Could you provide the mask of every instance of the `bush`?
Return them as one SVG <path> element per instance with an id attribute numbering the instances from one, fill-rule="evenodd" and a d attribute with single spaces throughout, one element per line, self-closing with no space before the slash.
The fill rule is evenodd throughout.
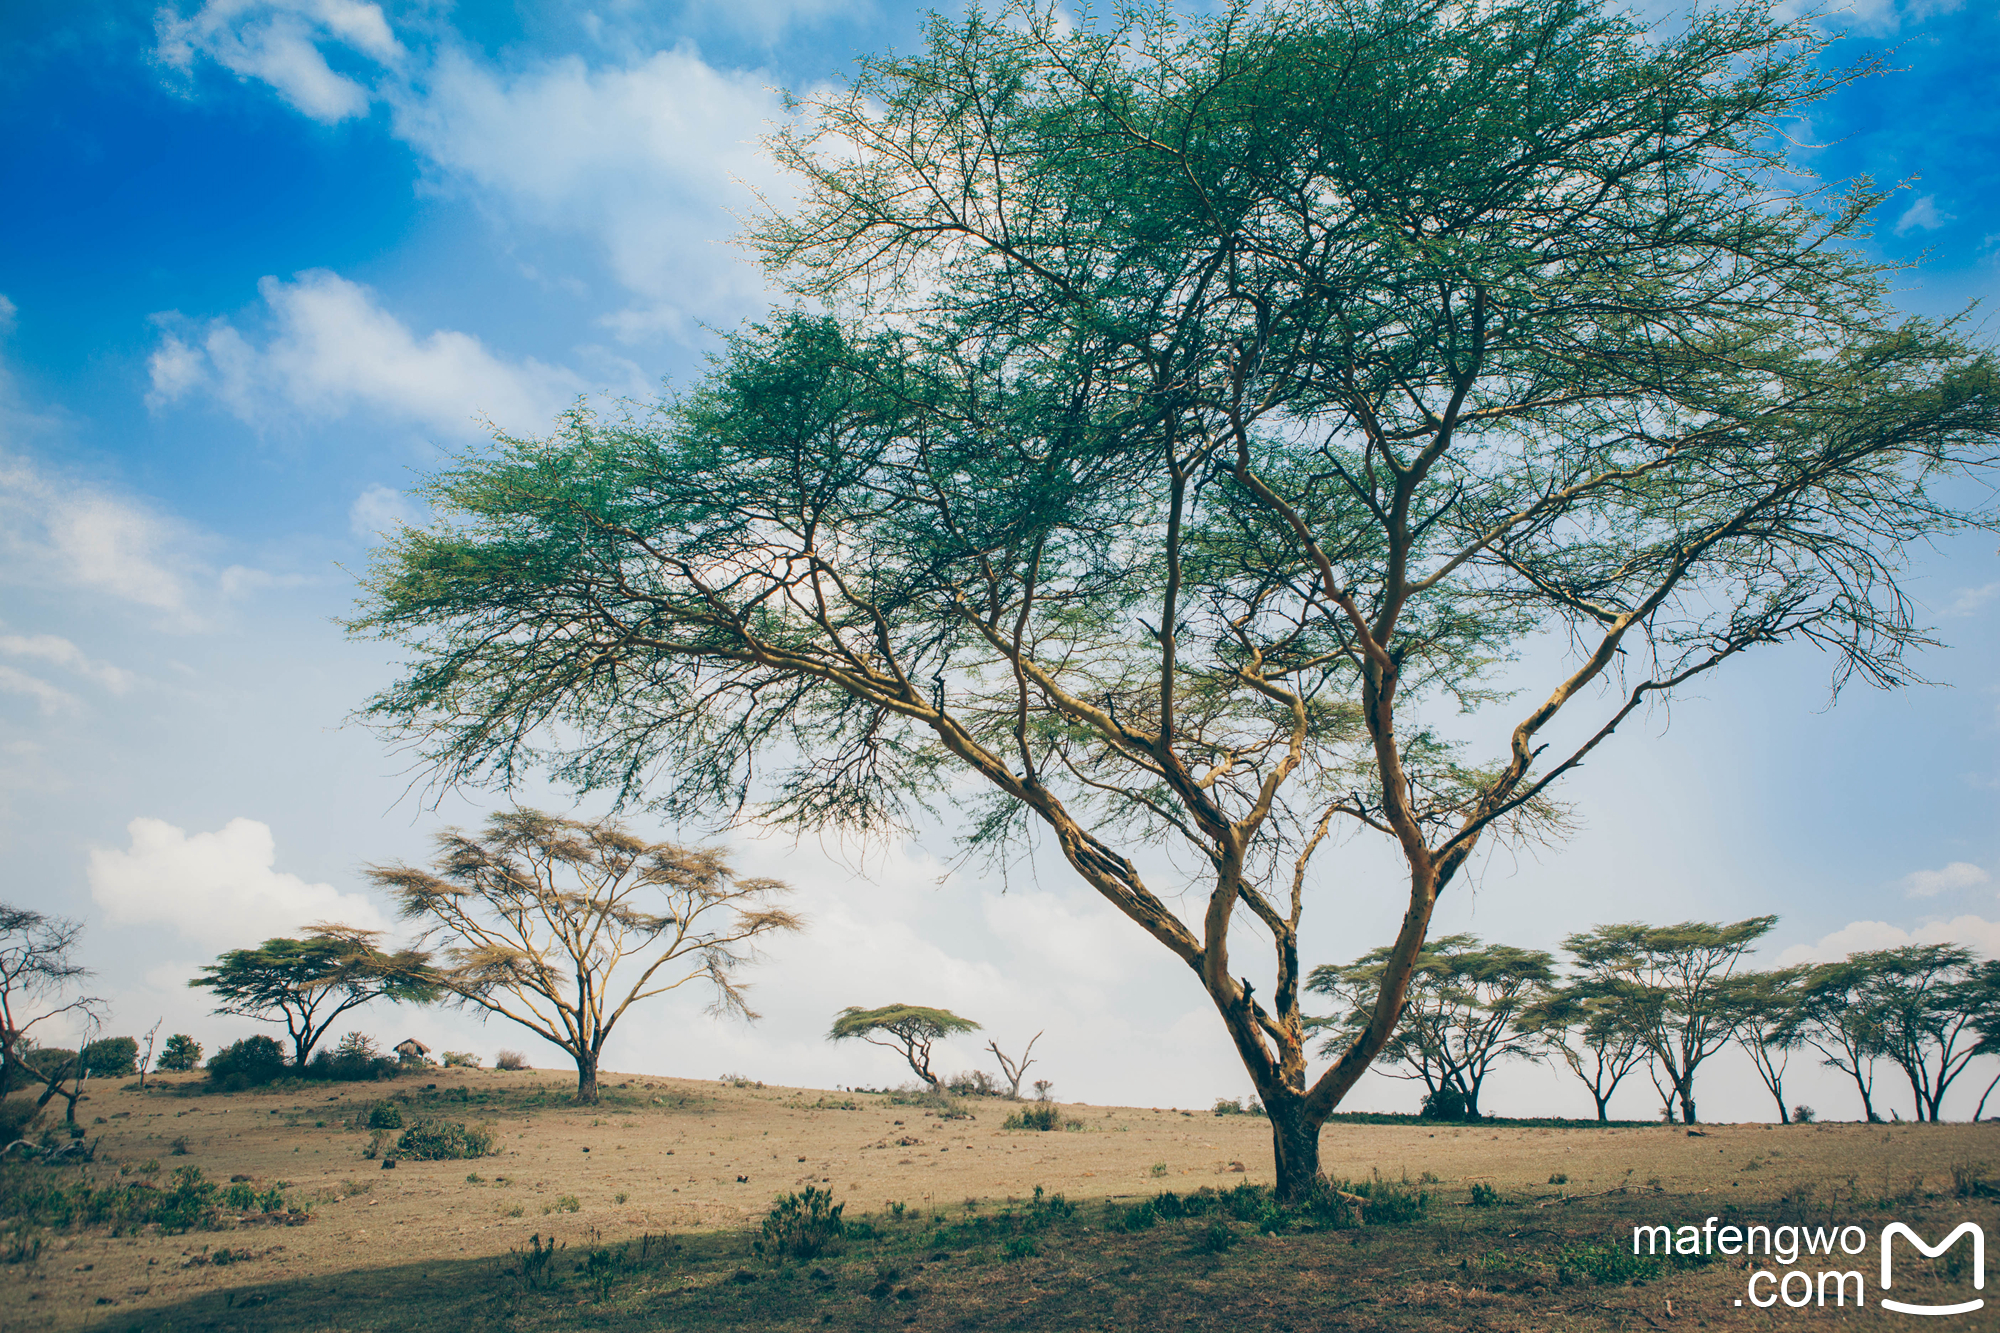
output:
<path id="1" fill-rule="evenodd" d="M 83 1063 L 86 1074 L 95 1078 L 128 1077 L 137 1073 L 138 1044 L 135 1038 L 127 1036 L 104 1038 L 88 1043 L 83 1049 Z"/>
<path id="2" fill-rule="evenodd" d="M 1055 1130 L 1062 1127 L 1062 1115 L 1058 1105 L 1050 1101 L 1037 1101 L 1008 1116 L 1003 1122 L 1002 1129 L 1049 1131 Z"/>
<path id="3" fill-rule="evenodd" d="M 1793 1108 L 1791 1120 L 1793 1124 L 1812 1124 L 1816 1119 L 1816 1111 L 1808 1105 L 1800 1104 Z"/>
<path id="4" fill-rule="evenodd" d="M 10 1097 L 0 1103 L 0 1147 L 26 1136 L 41 1118 L 44 1108 L 36 1106 L 34 1095 L 25 1094 L 17 1097 Z"/>
<path id="5" fill-rule="evenodd" d="M 331 1053 L 323 1049 L 315 1053 L 305 1072 L 308 1078 L 334 1081 L 365 1081 L 396 1078 L 404 1070 L 400 1061 L 383 1055 L 369 1036 L 351 1031 L 344 1035 Z"/>
<path id="6" fill-rule="evenodd" d="M 510 1050 L 501 1050 L 497 1055 L 495 1061 L 495 1068 L 502 1070 L 522 1070 L 528 1068 L 524 1057 L 521 1053 Z"/>
<path id="7" fill-rule="evenodd" d="M 1475 1182 L 1470 1186 L 1469 1203 L 1476 1207 L 1489 1207 L 1498 1205 L 1501 1201 L 1501 1196 L 1495 1188 L 1483 1182 Z"/>
<path id="8" fill-rule="evenodd" d="M 480 1059 L 475 1053 L 466 1052 L 443 1051 L 442 1056 L 442 1062 L 445 1067 L 479 1068 L 480 1064 Z"/>
<path id="9" fill-rule="evenodd" d="M 462 1123 L 437 1120 L 421 1121 L 403 1133 L 397 1144 L 397 1154 L 416 1160 L 439 1160 L 476 1158 L 489 1154 L 492 1147 L 491 1134 L 477 1127 L 469 1128 Z"/>
<path id="10" fill-rule="evenodd" d="M 378 1104 L 371 1109 L 366 1121 L 366 1127 L 373 1130 L 404 1129 L 404 1122 L 399 1108 L 392 1103 L 384 1102 Z"/>
<path id="11" fill-rule="evenodd" d="M 155 1066 L 158 1071 L 169 1072 L 184 1072 L 193 1070 L 199 1065 L 203 1048 L 201 1044 L 188 1035 L 176 1033 L 170 1036 L 161 1050 Z"/>
<path id="12" fill-rule="evenodd" d="M 763 1222 L 755 1247 L 759 1255 L 774 1260 L 784 1257 L 805 1260 L 817 1257 L 846 1233 L 846 1226 L 842 1219 L 844 1205 L 833 1203 L 831 1191 L 809 1186 L 800 1193 L 779 1195 Z"/>
<path id="13" fill-rule="evenodd" d="M 37 1076 L 43 1078 L 55 1077 L 67 1070 L 68 1076 L 73 1076 L 75 1071 L 69 1067 L 77 1052 L 71 1049 L 33 1046 L 23 1039 L 16 1052 L 20 1064 Z"/>
<path id="14" fill-rule="evenodd" d="M 1464 1096 L 1455 1088 L 1447 1085 L 1430 1093 L 1424 1098 L 1420 1112 L 1420 1118 L 1427 1120 L 1455 1122 L 1468 1119 L 1468 1112 Z"/>
<path id="15" fill-rule="evenodd" d="M 994 1079 L 985 1071 L 973 1070 L 955 1075 L 945 1085 L 952 1094 L 961 1097 L 996 1097 L 1002 1095 L 1002 1090 Z"/>
<path id="16" fill-rule="evenodd" d="M 286 1065 L 282 1049 L 271 1037 L 259 1035 L 241 1040 L 219 1051 L 208 1060 L 207 1070 L 210 1080 L 230 1091 L 270 1083 L 285 1074 Z"/>

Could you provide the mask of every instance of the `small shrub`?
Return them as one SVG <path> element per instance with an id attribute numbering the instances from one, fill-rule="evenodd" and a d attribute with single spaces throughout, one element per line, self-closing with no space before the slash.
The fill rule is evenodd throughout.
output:
<path id="1" fill-rule="evenodd" d="M 1002 1245 L 1001 1254 L 1003 1259 L 1011 1261 L 1035 1256 L 1038 1252 L 1037 1240 L 1031 1235 L 1017 1235 L 1006 1240 Z"/>
<path id="2" fill-rule="evenodd" d="M 366 1127 L 375 1130 L 391 1130 L 404 1128 L 404 1122 L 399 1108 L 392 1103 L 382 1102 L 371 1108 L 366 1121 Z"/>
<path id="3" fill-rule="evenodd" d="M 959 1097 L 998 1097 L 1003 1091 L 996 1081 L 986 1071 L 974 1070 L 955 1075 L 945 1084 L 950 1092 Z"/>
<path id="4" fill-rule="evenodd" d="M 531 1290 L 552 1283 L 556 1276 L 553 1270 L 553 1262 L 558 1252 L 564 1247 L 552 1237 L 545 1243 L 537 1233 L 531 1237 L 531 1246 L 524 1250 L 509 1250 L 516 1260 L 516 1272 Z"/>
<path id="5" fill-rule="evenodd" d="M 1218 1218 L 1211 1220 L 1197 1242 L 1197 1247 L 1202 1253 L 1218 1254 L 1226 1251 L 1236 1245 L 1241 1238 L 1235 1229 L 1225 1220 Z"/>
<path id="6" fill-rule="evenodd" d="M 1549 1185 L 1564 1185 L 1569 1182 L 1569 1178 L 1566 1173 L 1558 1172 L 1552 1174 L 1548 1179 Z"/>
<path id="7" fill-rule="evenodd" d="M 200 1043 L 187 1034 L 175 1033 L 168 1038 L 161 1050 L 155 1065 L 156 1069 L 163 1072 L 185 1072 L 194 1070 L 200 1063 L 203 1047 Z"/>
<path id="8" fill-rule="evenodd" d="M 129 1077 L 137 1073 L 138 1042 L 133 1037 L 109 1037 L 90 1042 L 82 1050 L 83 1067 L 87 1075 L 94 1078 Z"/>
<path id="9" fill-rule="evenodd" d="M 1169 1172 L 1169 1168 L 1166 1162 L 1162 1161 L 1154 1163 L 1150 1169 L 1149 1174 L 1154 1178 L 1161 1178 L 1167 1176 Z"/>
<path id="10" fill-rule="evenodd" d="M 1219 1099 L 1214 1104 L 1213 1111 L 1216 1116 L 1241 1115 L 1246 1113 L 1244 1107 L 1238 1099 Z"/>
<path id="11" fill-rule="evenodd" d="M 497 1055 L 495 1061 L 495 1068 L 501 1070 L 516 1071 L 528 1068 L 523 1055 L 516 1051 L 502 1049 Z"/>
<path id="12" fill-rule="evenodd" d="M 1032 1103 L 1011 1114 L 1003 1121 L 1002 1128 L 1012 1130 L 1052 1131 L 1062 1127 L 1063 1119 L 1059 1106 L 1052 1102 L 1043 1100 Z"/>
<path id="13" fill-rule="evenodd" d="M 1497 1189 L 1483 1182 L 1476 1182 L 1471 1185 L 1469 1193 L 1469 1203 L 1476 1207 L 1489 1207 L 1498 1205 L 1501 1201 L 1501 1197 Z"/>
<path id="14" fill-rule="evenodd" d="M 270 1083 L 285 1074 L 286 1065 L 282 1048 L 271 1037 L 259 1035 L 241 1040 L 219 1051 L 210 1058 L 206 1067 L 210 1080 L 229 1091 Z"/>
<path id="15" fill-rule="evenodd" d="M 1420 1118 L 1427 1120 L 1453 1122 L 1467 1120 L 1468 1112 L 1464 1096 L 1455 1088 L 1447 1085 L 1430 1092 L 1424 1099 L 1420 1111 Z"/>
<path id="16" fill-rule="evenodd" d="M 803 1192 L 779 1195 L 762 1223 L 760 1235 L 754 1243 L 758 1255 L 771 1260 L 787 1257 L 802 1260 L 815 1258 L 846 1233 L 842 1216 L 844 1205 L 833 1203 L 831 1191 L 809 1185 Z"/>
<path id="17" fill-rule="evenodd" d="M 1793 1108 L 1791 1120 L 1792 1124 L 1812 1124 L 1816 1119 L 1816 1112 L 1811 1106 L 1800 1104 Z"/>
<path id="18" fill-rule="evenodd" d="M 487 1155 L 492 1149 L 491 1133 L 477 1127 L 469 1128 L 464 1123 L 427 1119 L 404 1131 L 397 1143 L 398 1154 L 417 1160 L 442 1160 L 475 1158 Z"/>
<path id="19" fill-rule="evenodd" d="M 445 1067 L 478 1068 L 480 1064 L 480 1059 L 476 1054 L 467 1052 L 444 1051 L 442 1055 L 442 1062 Z"/>
<path id="20" fill-rule="evenodd" d="M 1337 1188 L 1361 1198 L 1364 1218 L 1368 1223 L 1382 1225 L 1404 1225 L 1420 1220 L 1428 1213 L 1431 1197 L 1428 1191 L 1412 1189 L 1407 1181 L 1386 1180 L 1377 1173 L 1370 1180 L 1354 1182 L 1332 1182 Z"/>
<path id="21" fill-rule="evenodd" d="M 223 1196 L 223 1201 L 226 1206 L 238 1212 L 248 1212 L 257 1205 L 257 1193 L 252 1186 L 246 1183 L 234 1183 L 227 1188 Z"/>
<path id="22" fill-rule="evenodd" d="M 175 1156 L 188 1155 L 188 1146 L 186 1136 L 176 1136 L 170 1143 L 169 1156 Z"/>

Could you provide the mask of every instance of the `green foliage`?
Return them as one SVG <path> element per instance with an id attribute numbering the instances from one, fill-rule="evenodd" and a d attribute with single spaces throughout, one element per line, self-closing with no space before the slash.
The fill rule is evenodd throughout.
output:
<path id="1" fill-rule="evenodd" d="M 1468 1199 L 1470 1204 L 1475 1207 L 1485 1207 L 1498 1206 L 1503 1200 L 1498 1190 L 1492 1186 L 1483 1182 L 1474 1182 L 1470 1187 Z"/>
<path id="2" fill-rule="evenodd" d="M 1063 1126 L 1063 1115 L 1059 1105 L 1050 1101 L 1038 1101 L 1022 1107 L 1003 1120 L 1002 1128 L 1008 1130 L 1053 1131 Z"/>
<path id="3" fill-rule="evenodd" d="M 133 1037 L 110 1037 L 92 1041 L 82 1049 L 83 1066 L 87 1075 L 94 1078 L 127 1077 L 137 1073 L 138 1042 Z"/>
<path id="4" fill-rule="evenodd" d="M 330 1052 L 323 1048 L 317 1050 L 303 1072 L 306 1077 L 316 1080 L 339 1081 L 364 1081 L 393 1079 L 405 1072 L 405 1065 L 400 1059 L 382 1053 L 371 1037 L 359 1032 L 349 1032 L 343 1035 L 335 1049 Z"/>
<path id="5" fill-rule="evenodd" d="M 210 1058 L 206 1066 L 209 1079 L 227 1092 L 270 1083 L 283 1076 L 287 1068 L 283 1050 L 273 1038 L 260 1035 L 240 1040 L 217 1052 Z"/>
<path id="6" fill-rule="evenodd" d="M 842 1216 L 844 1205 L 834 1203 L 830 1191 L 809 1185 L 804 1191 L 779 1195 L 761 1224 L 760 1234 L 754 1243 L 757 1254 L 767 1259 L 790 1258 L 803 1261 L 817 1257 L 847 1233 Z"/>
<path id="7" fill-rule="evenodd" d="M 341 926 L 320 926 L 301 939 L 273 938 L 256 948 L 227 951 L 188 985 L 210 990 L 218 1001 L 215 1012 L 283 1024 L 292 1040 L 294 1064 L 306 1068 L 318 1040 L 342 1013 L 381 997 L 400 1002 L 427 1002 L 437 997 L 437 984 L 427 956 L 410 950 L 389 954 L 375 946 L 380 933 Z"/>
<path id="8" fill-rule="evenodd" d="M 491 1134 L 486 1130 L 461 1123 L 441 1120 L 424 1120 L 406 1130 L 397 1141 L 397 1155 L 418 1160 L 443 1160 L 481 1157 L 490 1153 L 492 1146 Z"/>
<path id="9" fill-rule="evenodd" d="M 110 1226 L 115 1232 L 155 1223 L 164 1231 L 216 1230 L 229 1224 L 224 1210 L 276 1212 L 305 1211 L 304 1204 L 292 1205 L 277 1185 L 260 1194 L 242 1181 L 224 1187 L 206 1179 L 199 1166 L 178 1167 L 161 1189 L 138 1183 L 97 1186 L 86 1180 L 56 1178 L 40 1167 L 0 1167 L 0 1216 L 15 1224 L 30 1224 L 62 1230 L 85 1226 Z"/>
<path id="10" fill-rule="evenodd" d="M 381 1102 L 370 1109 L 365 1124 L 368 1129 L 383 1130 L 403 1129 L 404 1121 L 400 1108 L 392 1102 Z"/>
<path id="11" fill-rule="evenodd" d="M 1448 1084 L 1428 1092 L 1422 1102 L 1420 1113 L 1421 1119 L 1448 1122 L 1458 1122 L 1467 1119 L 1466 1097 L 1456 1088 Z"/>
<path id="12" fill-rule="evenodd" d="M 930 1058 L 933 1043 L 941 1038 L 978 1031 L 981 1025 L 945 1010 L 897 1003 L 870 1010 L 851 1005 L 835 1017 L 828 1040 L 858 1039 L 897 1050 L 921 1080 L 936 1090 L 942 1083 L 932 1072 Z"/>
<path id="13" fill-rule="evenodd" d="M 441 1058 L 444 1066 L 448 1068 L 479 1068 L 481 1059 L 474 1053 L 466 1052 L 444 1051 Z"/>
<path id="14" fill-rule="evenodd" d="M 193 1070 L 199 1065 L 203 1048 L 199 1042 L 187 1034 L 171 1034 L 164 1044 L 156 1062 L 156 1069 L 165 1072 L 185 1072 Z"/>

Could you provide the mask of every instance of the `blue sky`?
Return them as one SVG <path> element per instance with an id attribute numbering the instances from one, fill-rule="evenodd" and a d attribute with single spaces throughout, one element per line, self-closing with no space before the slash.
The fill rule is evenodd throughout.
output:
<path id="1" fill-rule="evenodd" d="M 249 0 L 89 6 L 15 0 L 0 18 L 0 415 L 0 836 L 5 898 L 88 921 L 86 953 L 122 1033 L 166 1020 L 213 1043 L 250 1027 L 206 1016 L 184 981 L 216 952 L 327 915 L 387 921 L 360 881 L 363 862 L 419 857 L 442 820 L 476 818 L 492 796 L 452 796 L 435 812 L 409 792 L 404 762 L 344 718 L 395 665 L 337 630 L 376 531 L 417 513 L 402 494 L 416 473 L 484 438 L 482 422 L 531 433 L 575 395 L 642 395 L 696 370 L 713 334 L 763 310 L 771 293 L 730 240 L 755 188 L 781 201 L 786 187 L 757 146 L 789 90 L 841 79 L 857 54 L 915 42 L 917 10 L 840 0 L 504 5 Z M 1925 665 L 1951 687 L 1825 699 L 1825 664 L 1802 649 L 1754 659 L 1636 731 L 1571 787 L 1585 826 L 1567 846 L 1530 860 L 1495 859 L 1444 908 L 1440 926 L 1538 946 L 1600 921 L 1782 914 L 1767 959 L 1948 936 L 2000 953 L 2000 558 L 1986 537 L 1913 554 L 1913 585 L 1946 643 Z M 1218 1026 L 1179 968 L 1051 866 L 1006 887 L 964 870 L 938 884 L 949 843 L 846 851 L 742 838 L 740 862 L 791 879 L 814 926 L 756 970 L 759 1025 L 708 1021 L 692 1000 L 633 1026 L 611 1053 L 613 1066 L 700 1077 L 732 1070 L 789 1083 L 884 1082 L 895 1069 L 819 1040 L 831 1013 L 848 1003 L 934 1002 L 983 1018 L 1006 1045 L 1049 1027 L 1039 1051 L 1060 1095 L 1190 1105 L 1245 1087 Z M 1922 266 L 1899 278 L 1899 302 L 1914 313 L 1950 315 L 2000 288 L 2000 17 L 1988 5 L 1882 2 L 1826 16 L 1848 61 L 1879 51 L 1895 71 L 1846 88 L 1797 129 L 1799 159 L 1824 176 L 1907 183 L 1880 212 L 1873 251 Z M 1375 944 L 1400 913 L 1392 865 L 1359 849 L 1341 867 L 1344 890 L 1314 960 L 1350 957 Z M 457 1016 L 381 1011 L 366 1028 L 486 1051 L 521 1040 Z M 1521 1070 L 1500 1090 L 1502 1110 L 1585 1106 L 1554 1074 Z M 1764 1114 L 1748 1070 L 1723 1070 L 1703 1106 L 1722 1118 Z M 1405 1106 L 1407 1087 L 1371 1080 L 1359 1104 Z M 1838 1085 L 1806 1095 L 1845 1116 Z"/>

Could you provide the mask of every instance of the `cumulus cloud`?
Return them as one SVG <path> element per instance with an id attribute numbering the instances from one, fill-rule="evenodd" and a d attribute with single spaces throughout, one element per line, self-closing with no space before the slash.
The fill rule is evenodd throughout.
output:
<path id="1" fill-rule="evenodd" d="M 399 43 L 376 6 L 341 0 L 210 0 L 191 19 L 170 15 L 159 24 L 158 57 L 167 67 L 189 72 L 205 59 L 268 85 L 303 114 L 327 123 L 362 114 L 377 100 L 390 107 L 393 132 L 425 160 L 432 183 L 463 192 L 501 218 L 584 236 L 598 246 L 616 279 L 637 300 L 604 317 L 603 324 L 621 339 L 689 338 L 700 320 L 731 321 L 767 299 L 761 275 L 724 244 L 738 229 L 737 216 L 755 204 L 751 188 L 775 198 L 784 182 L 758 142 L 766 125 L 786 115 L 781 99 L 762 72 L 712 67 L 690 45 L 633 54 L 616 63 L 594 65 L 570 55 L 505 70 L 447 39 L 414 55 Z M 213 369 L 221 350 L 180 342 L 163 347 L 153 364 L 155 392 L 170 400 Z M 738 5 L 733 11 L 756 27 L 777 10 L 768 5 L 754 13 Z M 828 0 L 790 0 L 788 11 L 819 10 Z M 349 70 L 338 74 L 326 61 L 331 51 Z"/>
<path id="2" fill-rule="evenodd" d="M 1959 590 L 1945 609 L 1945 615 L 1962 616 L 1974 614 L 2000 593 L 2000 582 L 1993 582 L 1978 587 Z"/>
<path id="3" fill-rule="evenodd" d="M 350 505 L 349 516 L 350 529 L 357 538 L 368 541 L 402 526 L 414 526 L 422 521 L 421 504 L 412 497 L 382 484 L 371 484 Z"/>
<path id="4" fill-rule="evenodd" d="M 205 571 L 194 551 L 200 542 L 190 528 L 133 500 L 114 496 L 74 479 L 56 476 L 28 460 L 0 453 L 0 567 L 6 576 L 89 589 L 168 614 L 171 620 L 190 625 L 197 619 L 193 606 Z"/>
<path id="5" fill-rule="evenodd" d="M 122 925 L 164 925 L 209 948 L 242 947 L 277 935 L 294 934 L 315 921 L 332 920 L 367 929 L 385 929 L 385 919 L 371 899 L 275 870 L 275 841 L 268 825 L 246 818 L 234 818 L 218 831 L 189 834 L 163 820 L 141 817 L 126 825 L 130 844 L 125 850 L 95 849 L 90 853 L 87 875 L 93 899 L 112 923 Z"/>
<path id="6" fill-rule="evenodd" d="M 1935 203 L 1935 195 L 1927 195 L 1917 198 L 1902 215 L 1894 227 L 1895 234 L 1901 236 L 1915 230 L 1930 231 L 1940 229 L 1949 222 L 1955 220 L 1955 215 L 1940 212 Z"/>
<path id="7" fill-rule="evenodd" d="M 594 68 L 570 56 L 510 75 L 455 51 L 441 56 L 424 85 L 395 95 L 396 131 L 451 180 L 500 210 L 536 225 L 593 232 L 618 280 L 643 301 L 605 320 L 623 338 L 665 333 L 684 337 L 687 318 L 732 313 L 763 300 L 762 279 L 723 244 L 738 228 L 733 216 L 753 203 L 746 183 L 769 194 L 780 188 L 776 168 L 757 143 L 766 125 L 784 115 L 780 99 L 761 74 L 710 67 L 693 49 L 682 46 L 611 68 Z"/>
<path id="8" fill-rule="evenodd" d="M 1991 876 L 1982 868 L 1969 862 L 1953 862 L 1937 870 L 1921 870 L 1905 876 L 1900 882 L 1911 897 L 1931 897 L 1947 891 L 1981 886 L 1991 882 Z"/>
<path id="9" fill-rule="evenodd" d="M 324 43 L 378 65 L 393 65 L 405 55 L 377 4 L 349 0 L 208 0 L 193 16 L 183 17 L 172 9 L 162 10 L 156 22 L 157 57 L 168 66 L 183 73 L 191 72 L 200 57 L 209 59 L 245 79 L 263 82 L 303 115 L 327 124 L 366 114 L 372 98 L 368 86 L 333 69 L 321 48 Z"/>
<path id="10" fill-rule="evenodd" d="M 44 715 L 80 708 L 80 699 L 38 677 L 0 662 L 0 692 L 24 696 L 33 700 Z"/>
<path id="11" fill-rule="evenodd" d="M 130 672 L 110 664 L 91 659 L 70 640 L 54 635 L 40 634 L 31 636 L 0 635 L 0 653 L 42 661 L 70 670 L 92 681 L 114 694 L 122 695 L 131 688 L 134 678 Z"/>
<path id="12" fill-rule="evenodd" d="M 176 329 L 176 317 L 161 317 L 168 329 L 150 361 L 152 388 L 148 402 L 157 409 L 203 391 L 251 426 L 268 426 L 301 411 L 336 416 L 358 409 L 373 410 L 458 437 L 482 434 L 481 418 L 522 430 L 540 429 L 586 386 L 573 372 L 530 358 L 514 362 L 498 356 L 473 335 L 445 329 L 420 336 L 383 307 L 371 289 L 324 270 L 310 270 L 288 283 L 268 276 L 258 284 L 269 316 L 269 333 L 256 342 L 225 320 L 200 330 Z"/>
<path id="13" fill-rule="evenodd" d="M 1794 945 L 1778 954 L 1776 965 L 1784 968 L 1796 964 L 1836 961 L 1854 952 L 1901 947 L 1913 944 L 1956 943 L 1984 957 L 2000 957 L 2000 924 L 1970 914 L 1922 924 L 1910 931 L 1881 921 L 1855 921 L 1811 944 Z"/>

